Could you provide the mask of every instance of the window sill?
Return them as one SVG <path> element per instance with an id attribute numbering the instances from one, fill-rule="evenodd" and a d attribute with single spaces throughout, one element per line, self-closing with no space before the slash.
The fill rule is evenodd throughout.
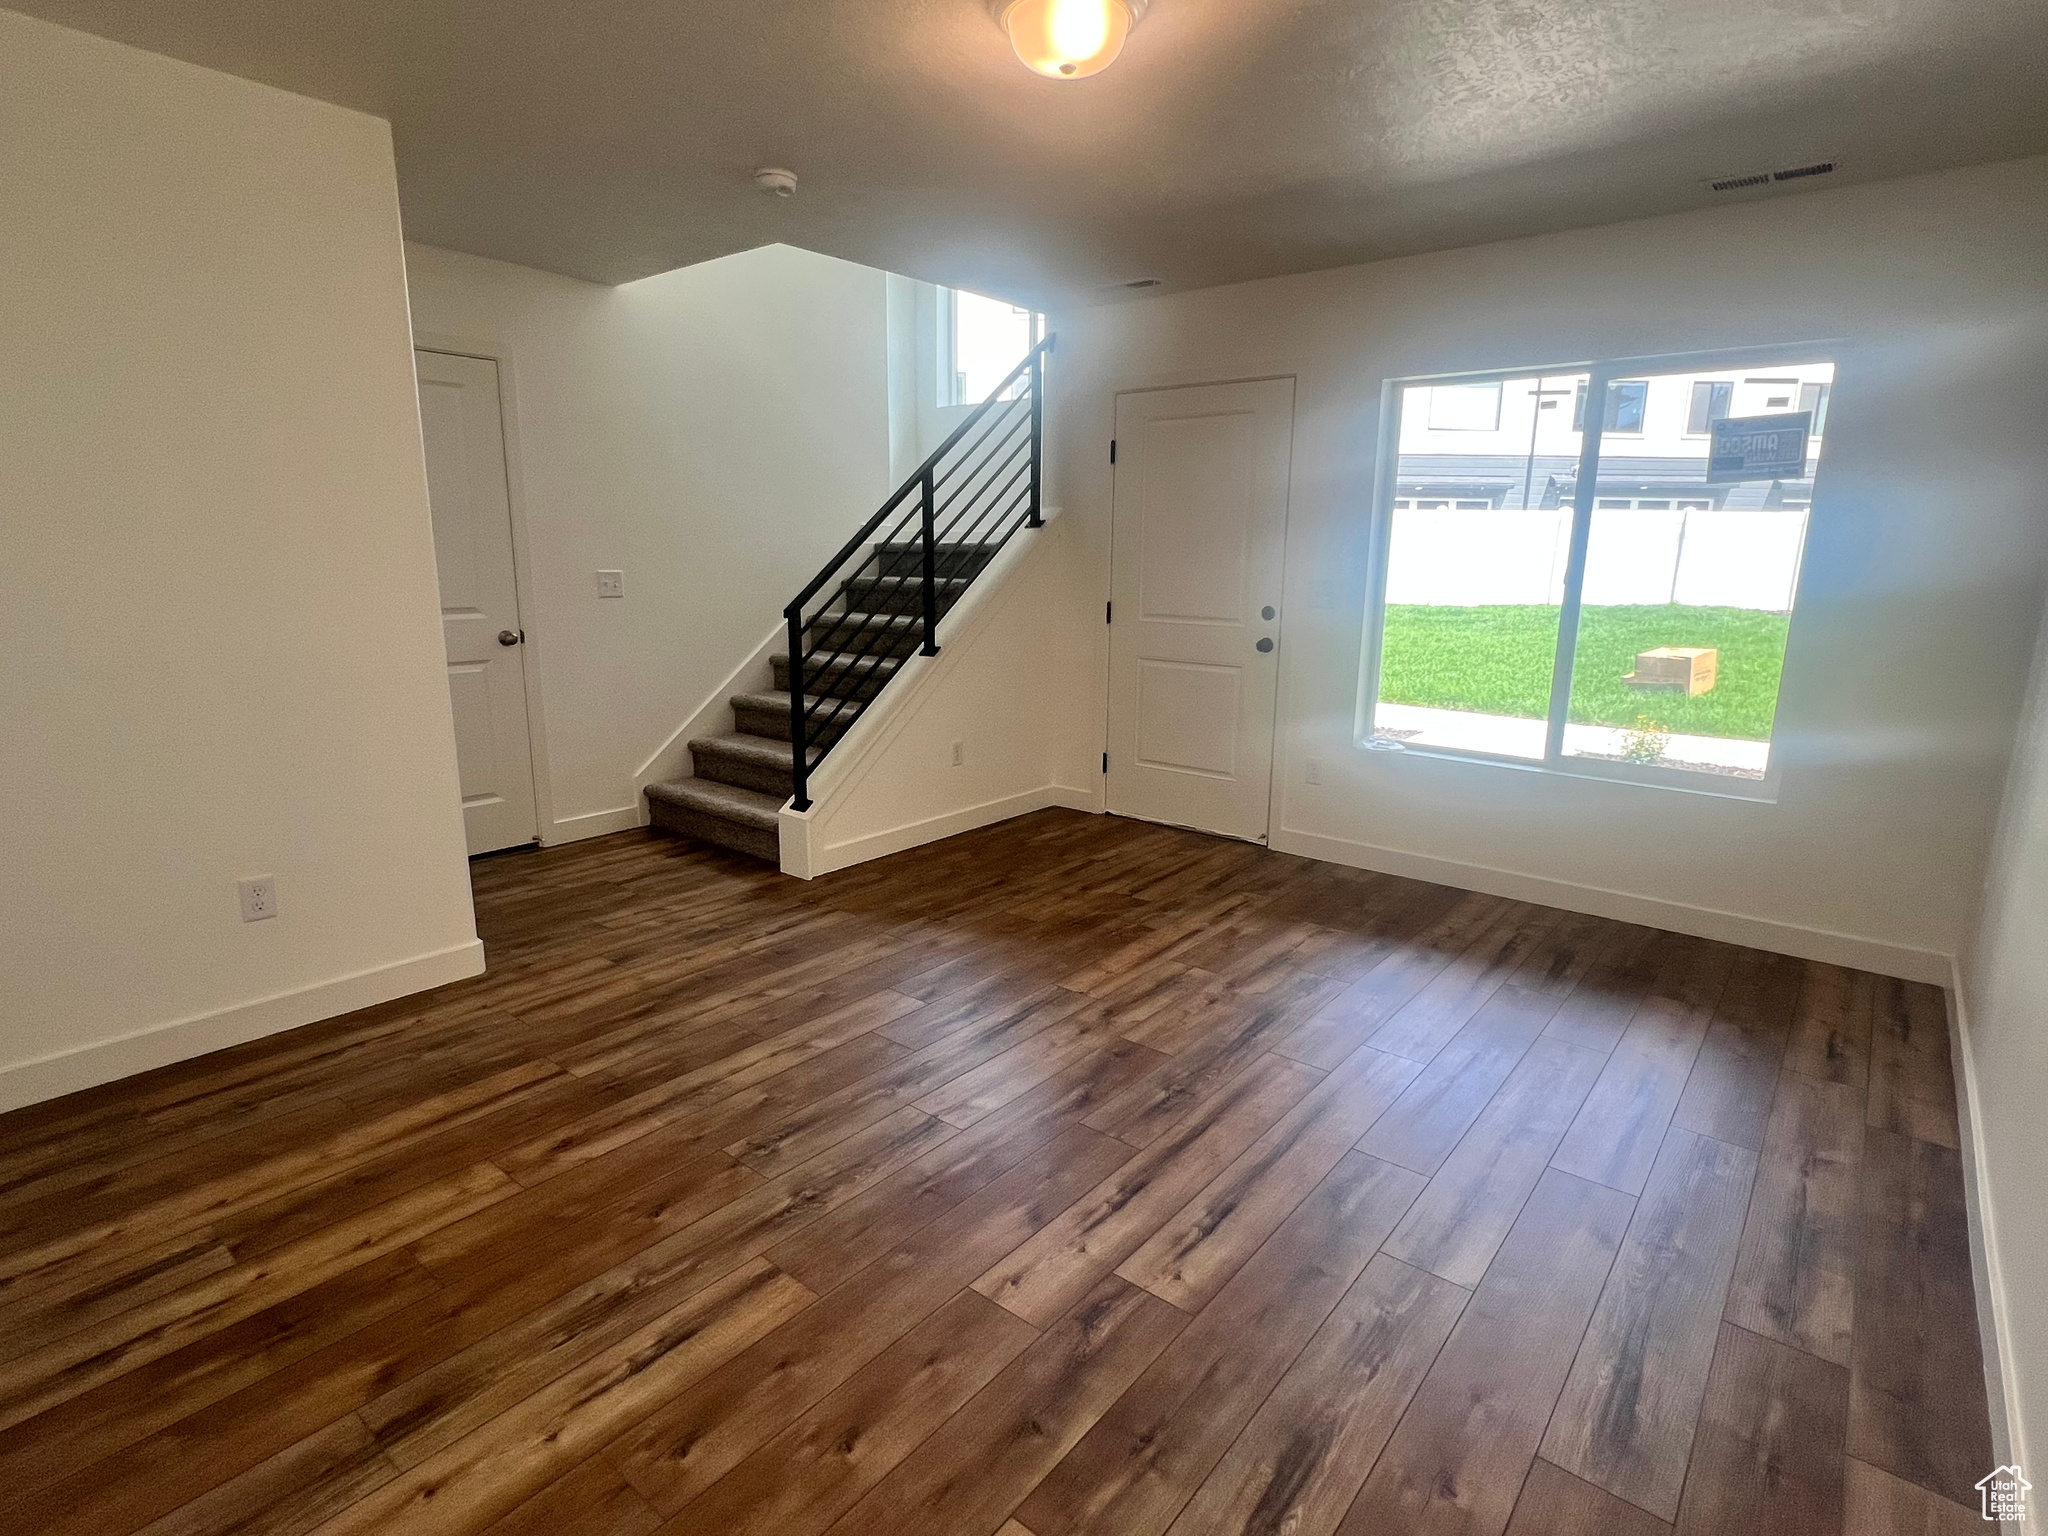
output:
<path id="1" fill-rule="evenodd" d="M 1441 746 L 1422 746 L 1364 738 L 1354 743 L 1360 751 L 1377 757 L 1412 758 L 1483 765 L 1575 780 L 1600 782 L 1761 804 L 1777 804 L 1779 773 L 1774 767 L 1760 780 L 1649 766 L 1635 767 L 1574 758 L 1528 759 Z"/>

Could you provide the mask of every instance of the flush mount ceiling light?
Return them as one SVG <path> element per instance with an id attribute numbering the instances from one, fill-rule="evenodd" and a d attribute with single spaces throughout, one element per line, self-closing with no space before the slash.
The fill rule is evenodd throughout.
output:
<path id="1" fill-rule="evenodd" d="M 1009 37 L 1018 58 L 1033 71 L 1050 78 L 1072 80 L 1096 74 L 1116 60 L 1129 33 L 1148 10 L 1150 0 L 989 0 L 990 11 Z"/>

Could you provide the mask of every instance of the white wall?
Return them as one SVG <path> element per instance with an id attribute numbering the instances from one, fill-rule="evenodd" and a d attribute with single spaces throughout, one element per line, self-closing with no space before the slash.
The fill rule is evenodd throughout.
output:
<path id="1" fill-rule="evenodd" d="M 783 605 L 892 490 L 889 332 L 883 272 L 777 245 L 613 288 L 414 244 L 407 249 L 415 330 L 422 343 L 496 354 L 506 366 L 514 496 L 526 535 L 522 608 L 540 688 L 542 838 L 548 842 L 618 830 L 646 819 L 635 776 L 654 757 L 654 777 L 687 774 L 688 756 L 678 732 L 779 620 Z M 624 570 L 625 600 L 598 599 L 595 571 Z"/>
<path id="2" fill-rule="evenodd" d="M 2048 1142 L 2040 1132 L 2040 1106 L 2048 1094 L 2048 624 L 2035 654 L 2025 725 L 2014 756 L 1974 953 L 1964 971 L 1965 1065 L 1977 1117 L 1965 1144 L 1975 1149 L 1978 1199 L 1991 1249 L 1989 1281 L 2003 1339 L 2006 1406 L 2013 1456 L 2030 1465 L 2028 1433 L 2048 1424 L 2048 1310 L 2040 1302 L 2048 1289 Z M 2042 515 L 2048 518 L 2048 491 L 2036 499 Z"/>
<path id="3" fill-rule="evenodd" d="M 2048 553 L 2040 495 L 2048 462 L 2048 163 L 2036 159 L 1060 314 L 1051 445 L 1055 492 L 1093 552 L 1072 622 L 1091 623 L 1107 588 L 1112 394 L 1123 388 L 1291 373 L 1299 378 L 1274 817 L 1275 846 L 1646 918 L 1664 925 L 1937 977 L 1963 946 L 1974 916 Z M 1844 343 L 1782 699 L 1776 751 L 1784 776 L 1775 805 L 1355 748 L 1352 744 L 1381 385 L 1387 378 L 1835 338 Z M 1324 765 L 1320 787 L 1304 782 L 1311 757 Z"/>
<path id="4" fill-rule="evenodd" d="M 411 360 L 391 140 L 383 122 L 0 11 L 0 674 L 0 1105 L 3 1109 L 480 970 L 469 900 Z M 246 926 L 238 919 L 236 879 L 274 874 L 282 915 Z"/>

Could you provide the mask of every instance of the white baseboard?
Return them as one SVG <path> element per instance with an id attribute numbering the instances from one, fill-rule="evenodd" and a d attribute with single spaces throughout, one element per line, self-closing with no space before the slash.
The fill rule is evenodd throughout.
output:
<path id="1" fill-rule="evenodd" d="M 648 824 L 649 818 L 644 801 L 635 805 L 559 819 L 552 822 L 542 841 L 545 846 L 554 846 L 633 829 Z"/>
<path id="2" fill-rule="evenodd" d="M 1944 954 L 1644 896 L 1281 828 L 1271 838 L 1270 846 L 1279 851 L 1691 935 L 1946 987 L 1952 982 L 1953 959 Z"/>
<path id="3" fill-rule="evenodd" d="M 1969 1046 L 1969 1026 L 1961 966 L 1954 965 L 1948 989 L 1952 1061 L 1960 1097 L 1963 1170 L 1974 1283 L 1991 1421 L 1995 1465 L 2024 1463 L 2027 1447 L 2015 1366 L 2008 1351 L 2010 1313 L 1998 1256 L 1996 1211 L 1984 1158 L 1980 1105 L 1974 1059 Z"/>
<path id="4" fill-rule="evenodd" d="M 1096 808 L 1086 792 L 1052 784 L 829 846 L 814 853 L 807 871 L 789 868 L 792 861 L 785 854 L 784 871 L 810 878 L 1042 809 L 1061 807 L 1088 811 Z"/>
<path id="5" fill-rule="evenodd" d="M 5 1112 L 480 974 L 485 969 L 483 945 L 474 939 L 450 948 L 178 1020 L 0 1068 L 0 1112 Z"/>

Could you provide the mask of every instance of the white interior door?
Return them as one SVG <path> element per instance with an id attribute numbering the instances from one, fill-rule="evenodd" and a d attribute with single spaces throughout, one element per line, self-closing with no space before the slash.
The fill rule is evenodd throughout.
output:
<path id="1" fill-rule="evenodd" d="M 476 854 L 536 841 L 538 828 L 524 674 L 524 627 L 519 610 L 497 366 L 492 360 L 420 350 L 417 369 L 450 690 L 469 852 Z"/>
<path id="2" fill-rule="evenodd" d="M 1108 795 L 1110 811 L 1251 840 L 1267 837 L 1293 406 L 1292 378 L 1126 393 L 1116 403 Z"/>

